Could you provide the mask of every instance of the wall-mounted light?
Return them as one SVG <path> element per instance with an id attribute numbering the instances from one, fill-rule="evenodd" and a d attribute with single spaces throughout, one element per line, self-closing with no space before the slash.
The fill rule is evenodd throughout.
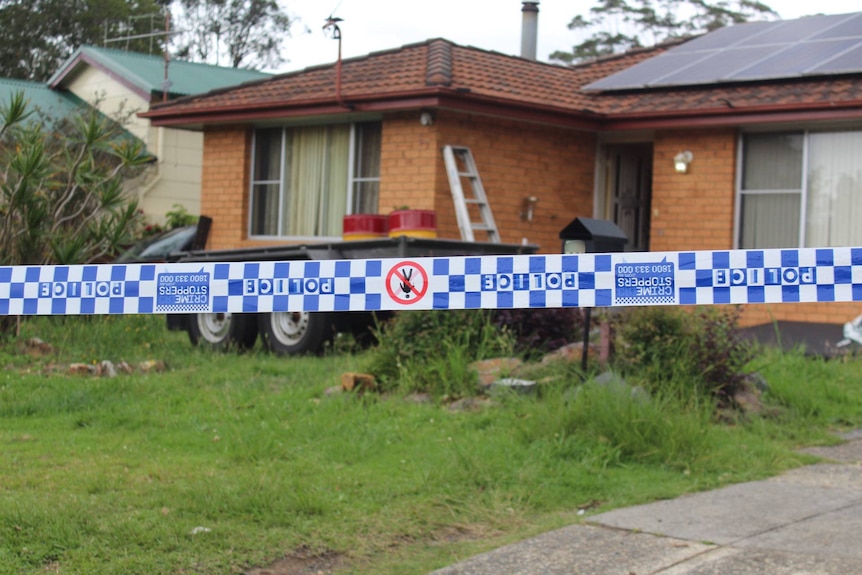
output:
<path id="1" fill-rule="evenodd" d="M 687 173 L 689 164 L 693 161 L 693 155 L 691 151 L 686 150 L 677 154 L 674 158 L 674 167 L 676 172 L 681 173 Z"/>
<path id="2" fill-rule="evenodd" d="M 422 111 L 419 118 L 421 126 L 428 126 L 433 125 L 434 121 L 434 116 L 433 112 L 429 111 Z"/>
<path id="3" fill-rule="evenodd" d="M 534 196 L 530 196 L 524 198 L 522 202 L 522 209 L 520 215 L 522 221 L 532 221 L 534 216 L 535 206 L 538 201 L 538 198 Z"/>

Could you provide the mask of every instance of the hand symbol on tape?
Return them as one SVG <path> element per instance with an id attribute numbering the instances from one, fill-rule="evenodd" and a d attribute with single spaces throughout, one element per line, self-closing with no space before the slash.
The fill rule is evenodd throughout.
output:
<path id="1" fill-rule="evenodd" d="M 409 294 L 413 291 L 413 287 L 410 281 L 412 277 L 413 269 L 409 268 L 402 268 L 401 273 L 402 277 L 405 281 L 400 282 L 400 287 L 401 291 L 405 294 L 405 297 L 409 297 Z"/>

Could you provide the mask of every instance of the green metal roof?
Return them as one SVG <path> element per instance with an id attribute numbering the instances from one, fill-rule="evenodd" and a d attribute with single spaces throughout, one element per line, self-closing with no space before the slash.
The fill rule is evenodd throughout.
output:
<path id="1" fill-rule="evenodd" d="M 159 56 L 91 46 L 82 46 L 72 55 L 48 81 L 48 86 L 57 87 L 68 74 L 82 62 L 101 68 L 142 94 L 158 94 L 163 92 L 165 79 L 165 60 Z M 223 67 L 180 60 L 170 60 L 168 67 L 169 94 L 174 97 L 203 93 L 211 90 L 267 78 L 270 74 L 252 70 Z"/>
<path id="2" fill-rule="evenodd" d="M 47 118 L 55 120 L 65 118 L 86 105 L 80 98 L 64 90 L 52 90 L 46 84 L 7 78 L 0 78 L 0 105 L 7 106 L 15 93 L 23 92 L 29 111 L 37 111 Z"/>
<path id="3" fill-rule="evenodd" d="M 80 112 L 87 111 L 94 111 L 101 115 L 99 111 L 91 107 L 84 101 L 66 90 L 53 90 L 46 84 L 7 78 L 0 78 L 0 106 L 8 106 L 14 94 L 23 93 L 26 104 L 26 110 L 33 114 L 27 118 L 27 122 L 38 122 L 48 129 L 53 129 L 57 123 Z M 118 126 L 117 140 L 133 140 L 140 143 L 138 138 L 122 126 Z M 145 146 L 144 153 L 150 155 Z"/>

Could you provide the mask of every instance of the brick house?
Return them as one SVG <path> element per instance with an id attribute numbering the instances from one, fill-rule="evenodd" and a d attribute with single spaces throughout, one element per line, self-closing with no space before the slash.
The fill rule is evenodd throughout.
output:
<path id="1" fill-rule="evenodd" d="M 439 236 L 460 237 L 440 148 L 448 144 L 466 146 L 472 150 L 504 242 L 538 244 L 542 253 L 559 251 L 558 231 L 577 215 L 615 220 L 630 238 L 629 249 L 654 251 L 844 245 L 862 245 L 862 226 L 851 226 L 857 208 L 862 217 L 862 52 L 862 13 L 733 26 L 691 40 L 640 50 L 571 67 L 555 66 L 435 39 L 234 87 L 154 106 L 144 115 L 153 125 L 203 131 L 204 151 L 201 211 L 214 218 L 209 247 L 216 249 L 338 238 L 344 213 L 386 213 L 399 205 L 437 210 Z M 860 313 L 853 304 L 786 304 L 779 306 L 746 306 L 744 323 L 760 323 L 776 319 L 841 323 Z M 776 63 L 767 75 L 732 77 L 727 63 L 768 61 L 777 36 L 795 58 L 786 70 Z M 820 72 L 812 61 L 800 71 L 800 54 L 817 53 L 830 41 L 832 63 Z M 824 44 L 818 37 L 824 29 L 841 32 Z M 526 199 L 536 198 L 531 217 L 526 217 Z"/>

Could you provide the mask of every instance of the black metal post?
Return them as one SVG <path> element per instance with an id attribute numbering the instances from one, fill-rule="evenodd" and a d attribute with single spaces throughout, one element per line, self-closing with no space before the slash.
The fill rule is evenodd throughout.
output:
<path id="1" fill-rule="evenodd" d="M 588 361 L 589 345 L 590 334 L 591 314 L 592 308 L 585 308 L 584 329 L 584 335 L 581 368 L 585 375 L 586 373 Z"/>

